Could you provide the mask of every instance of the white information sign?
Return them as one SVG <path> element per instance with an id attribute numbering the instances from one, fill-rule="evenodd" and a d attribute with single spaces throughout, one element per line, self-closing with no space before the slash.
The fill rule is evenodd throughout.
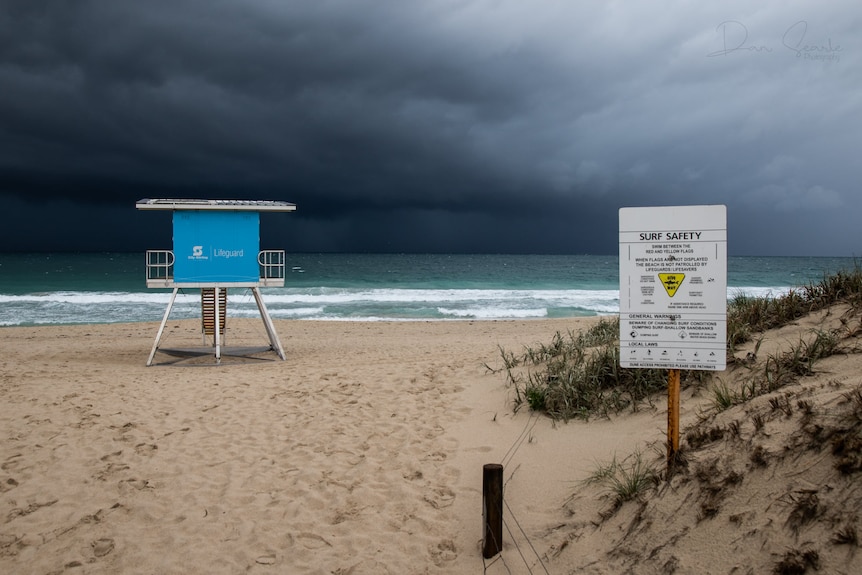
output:
<path id="1" fill-rule="evenodd" d="M 622 367 L 706 370 L 724 370 L 726 366 L 726 312 L 727 306 L 726 207 L 722 205 L 634 208 L 622 208 L 619 213 L 620 319 L 620 362 Z"/>

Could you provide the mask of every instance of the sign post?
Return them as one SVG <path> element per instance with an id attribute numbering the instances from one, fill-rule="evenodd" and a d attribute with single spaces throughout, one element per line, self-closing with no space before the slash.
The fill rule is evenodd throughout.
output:
<path id="1" fill-rule="evenodd" d="M 620 279 L 620 363 L 623 368 L 653 368 L 668 369 L 668 466 L 673 463 L 679 448 L 679 403 L 680 369 L 718 371 L 726 369 L 726 319 L 727 297 L 726 274 L 726 208 L 722 205 L 622 208 L 619 213 Z"/>
<path id="2" fill-rule="evenodd" d="M 667 448 L 667 460 L 668 470 L 672 467 L 679 449 L 680 415 L 680 369 L 670 369 L 668 375 L 668 415 Z"/>

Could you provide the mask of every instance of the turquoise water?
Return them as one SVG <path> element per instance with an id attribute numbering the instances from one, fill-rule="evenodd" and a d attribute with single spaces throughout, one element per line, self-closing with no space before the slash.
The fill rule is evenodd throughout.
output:
<path id="1" fill-rule="evenodd" d="M 556 318 L 618 313 L 619 268 L 617 256 L 573 255 L 287 254 L 285 288 L 263 288 L 264 298 L 273 318 L 315 320 L 406 320 Z M 0 254 L 0 326 L 23 325 L 160 321 L 169 299 L 169 290 L 146 288 L 144 253 L 99 253 L 95 254 Z M 853 269 L 857 262 L 852 258 L 795 257 L 729 257 L 728 262 L 728 297 L 741 292 L 756 296 L 775 295 L 842 269 Z M 258 316 L 251 292 L 239 289 L 229 291 L 229 315 Z M 180 295 L 171 318 L 200 318 L 199 290 L 188 290 Z"/>

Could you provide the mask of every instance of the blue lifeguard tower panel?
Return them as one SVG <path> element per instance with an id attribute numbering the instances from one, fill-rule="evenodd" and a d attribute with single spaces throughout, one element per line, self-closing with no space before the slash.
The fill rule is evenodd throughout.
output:
<path id="1" fill-rule="evenodd" d="M 146 259 L 148 288 L 173 288 L 169 302 L 147 362 L 148 366 L 152 364 L 178 291 L 185 288 L 201 289 L 203 343 L 207 344 L 207 336 L 211 336 L 216 362 L 220 363 L 222 352 L 222 340 L 225 333 L 227 294 L 228 288 L 242 288 L 251 289 L 261 314 L 270 342 L 270 347 L 283 360 L 284 352 L 260 293 L 260 287 L 280 287 L 284 285 L 284 250 L 260 250 L 259 217 L 260 212 L 291 212 L 296 210 L 295 204 L 279 201 L 248 200 L 153 199 L 141 199 L 136 204 L 136 208 L 142 210 L 167 210 L 173 212 L 173 250 L 148 250 Z"/>

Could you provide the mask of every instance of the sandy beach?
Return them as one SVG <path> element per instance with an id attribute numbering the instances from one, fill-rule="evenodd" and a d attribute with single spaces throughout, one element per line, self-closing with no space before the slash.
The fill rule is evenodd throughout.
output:
<path id="1" fill-rule="evenodd" d="M 484 463 L 500 463 L 529 425 L 529 435 L 505 467 L 510 505 L 521 510 L 525 530 L 548 529 L 580 467 L 639 438 L 637 427 L 614 431 L 610 424 L 556 426 L 525 411 L 514 414 L 503 376 L 486 368 L 500 364 L 498 345 L 516 351 L 576 327 L 577 321 L 551 321 L 357 323 L 345 322 L 279 322 L 277 326 L 288 360 L 214 365 L 185 364 L 144 366 L 157 327 L 154 323 L 0 329 L 2 409 L 0 568 L 3 572 L 204 573 L 476 573 L 484 569 L 480 551 L 482 470 Z M 193 333 L 195 324 L 173 327 Z"/>
<path id="2" fill-rule="evenodd" d="M 598 461 L 663 447 L 666 417 L 662 402 L 609 419 L 556 423 L 525 408 L 516 412 L 501 368 L 500 347 L 517 352 L 596 320 L 416 322 L 275 322 L 288 360 L 272 361 L 178 361 L 158 353 L 156 366 L 144 367 L 158 325 L 150 323 L 0 329 L 0 571 L 7 573 L 267 573 L 373 574 L 621 572 L 601 560 L 624 526 L 597 529 L 594 521 L 606 503 L 594 495 L 572 498 L 576 485 L 594 470 Z M 493 563 L 482 559 L 482 467 L 488 463 L 503 463 L 508 514 L 503 553 Z M 684 391 L 683 428 L 693 422 L 705 400 L 703 390 Z M 197 330 L 195 322 L 171 322 L 170 337 L 178 341 Z M 266 341 L 257 323 L 240 323 L 237 329 L 259 344 Z M 844 366 L 851 375 L 859 360 Z"/>

